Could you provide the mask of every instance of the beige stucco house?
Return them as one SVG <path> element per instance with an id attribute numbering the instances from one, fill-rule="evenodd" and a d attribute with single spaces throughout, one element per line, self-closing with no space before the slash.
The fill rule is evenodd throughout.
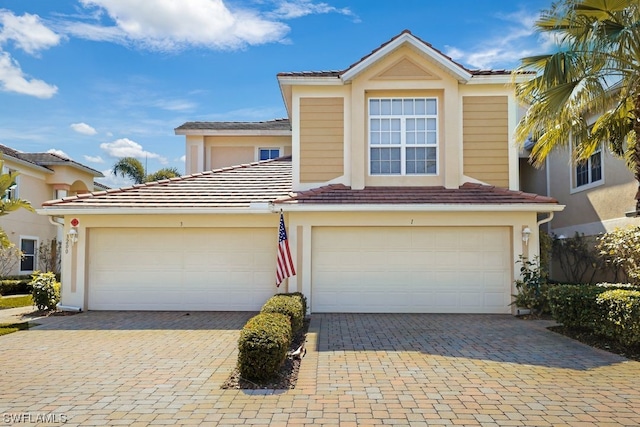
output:
<path id="1" fill-rule="evenodd" d="M 50 153 L 29 153 L 21 152 L 0 144 L 0 157 L 4 161 L 3 172 L 14 171 L 20 172 L 14 185 L 4 197 L 23 199 L 29 201 L 34 208 L 38 208 L 48 200 L 90 192 L 95 190 L 94 178 L 103 176 L 102 173 L 69 159 Z M 0 226 L 7 234 L 12 243 L 23 252 L 24 256 L 11 274 L 16 275 L 29 274 L 39 269 L 38 254 L 38 248 L 41 243 L 61 238 L 62 234 L 61 227 L 53 224 L 48 217 L 21 209 L 0 217 Z"/>
<path id="2" fill-rule="evenodd" d="M 127 188 L 74 196 L 45 203 L 41 213 L 63 221 L 74 242 L 63 259 L 63 305 L 92 310 L 258 310 L 268 297 L 279 290 L 302 291 L 309 299 L 310 312 L 393 312 L 510 313 L 519 256 L 534 256 L 538 249 L 538 225 L 563 208 L 555 199 L 519 191 L 519 151 L 512 138 L 519 111 L 508 71 L 470 71 L 406 30 L 343 71 L 282 73 L 277 76 L 288 114 L 285 120 L 255 123 L 186 122 L 175 133 L 186 136 L 186 176 Z M 277 289 L 275 284 L 279 215 L 283 211 L 297 273 Z"/>

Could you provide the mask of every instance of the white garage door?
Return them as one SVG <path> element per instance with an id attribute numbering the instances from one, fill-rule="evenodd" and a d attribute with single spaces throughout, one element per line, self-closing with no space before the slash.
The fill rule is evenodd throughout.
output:
<path id="1" fill-rule="evenodd" d="M 319 227 L 312 230 L 312 311 L 317 312 L 380 312 L 435 313 L 510 313 L 512 270 L 510 252 L 510 233 L 508 227 Z"/>
<path id="2" fill-rule="evenodd" d="M 252 311 L 259 310 L 266 300 L 275 293 L 275 265 L 277 238 L 277 229 L 245 228 L 173 229 L 159 228 L 103 229 L 90 229 L 89 245 L 88 308 L 95 310 L 230 310 Z"/>

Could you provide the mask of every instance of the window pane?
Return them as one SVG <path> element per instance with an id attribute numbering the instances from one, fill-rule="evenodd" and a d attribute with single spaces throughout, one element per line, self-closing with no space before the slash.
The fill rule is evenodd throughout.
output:
<path id="1" fill-rule="evenodd" d="M 407 133 L 406 138 L 406 143 L 409 144 L 415 144 L 415 133 L 411 132 L 412 133 Z"/>
<path id="2" fill-rule="evenodd" d="M 426 166 L 425 162 L 417 162 L 416 164 L 416 168 L 415 173 L 421 174 L 425 174 L 426 172 Z"/>
<path id="3" fill-rule="evenodd" d="M 407 131 L 411 131 L 415 130 L 415 129 L 416 123 L 415 125 L 416 119 L 406 119 L 405 126 Z"/>
<path id="4" fill-rule="evenodd" d="M 380 120 L 381 119 L 371 119 L 370 122 L 371 131 L 378 131 L 381 129 Z"/>
<path id="5" fill-rule="evenodd" d="M 378 133 L 372 133 L 371 136 L 371 144 L 380 144 L 380 134 Z"/>
<path id="6" fill-rule="evenodd" d="M 395 160 L 399 161 L 401 157 L 401 151 L 399 148 L 389 149 L 390 153 L 390 156 L 391 160 Z"/>
<path id="7" fill-rule="evenodd" d="M 595 182 L 601 180 L 602 178 L 601 152 L 599 152 L 592 155 L 590 159 L 591 165 L 591 182 Z"/>
<path id="8" fill-rule="evenodd" d="M 35 267 L 35 257 L 32 255 L 27 255 L 29 256 L 25 256 L 21 259 L 20 266 L 20 270 L 23 271 L 34 271 Z"/>
<path id="9" fill-rule="evenodd" d="M 436 174 L 437 170 L 436 165 L 438 164 L 434 161 L 428 161 L 427 164 L 427 173 L 430 174 Z"/>
<path id="10" fill-rule="evenodd" d="M 401 120 L 399 119 L 392 119 L 391 122 L 391 130 L 394 131 L 400 131 L 401 129 Z"/>
<path id="11" fill-rule="evenodd" d="M 386 132 L 381 134 L 381 144 L 390 144 L 390 133 Z"/>
<path id="12" fill-rule="evenodd" d="M 404 102 L 404 114 L 407 115 L 413 115 L 414 113 L 414 100 L 412 99 L 405 99 Z"/>
<path id="13" fill-rule="evenodd" d="M 436 148 L 433 148 L 430 147 L 426 148 L 427 159 L 436 161 L 436 153 L 437 152 Z"/>
<path id="14" fill-rule="evenodd" d="M 21 242 L 21 251 L 25 254 L 29 254 L 31 255 L 35 254 L 35 240 L 27 239 L 22 239 Z"/>
<path id="15" fill-rule="evenodd" d="M 417 134 L 417 138 L 416 139 L 418 144 L 425 144 L 426 142 L 426 136 L 424 132 L 421 132 Z"/>
<path id="16" fill-rule="evenodd" d="M 391 169 L 390 166 L 390 162 L 382 162 L 380 166 L 380 172 L 383 174 L 390 174 Z"/>
<path id="17" fill-rule="evenodd" d="M 380 149 L 372 149 L 371 152 L 371 160 L 380 160 Z"/>
<path id="18" fill-rule="evenodd" d="M 577 187 L 585 185 L 589 183 L 588 177 L 589 171 L 588 167 L 587 162 L 583 162 L 579 164 L 578 164 L 576 168 L 576 185 Z"/>
<path id="19" fill-rule="evenodd" d="M 432 115 L 436 115 L 437 113 L 437 103 L 435 99 L 430 99 L 426 100 L 427 107 L 426 108 L 426 114 Z"/>
<path id="20" fill-rule="evenodd" d="M 380 163 L 381 162 L 372 160 L 371 163 L 371 174 L 380 174 Z"/>
<path id="21" fill-rule="evenodd" d="M 391 143 L 393 144 L 397 144 L 397 145 L 401 144 L 401 133 L 399 132 L 395 132 L 391 134 Z"/>
<path id="22" fill-rule="evenodd" d="M 434 132 L 430 132 L 428 133 L 427 134 L 427 138 L 426 142 L 429 144 L 436 144 L 437 142 L 436 133 Z"/>
<path id="23" fill-rule="evenodd" d="M 381 124 L 381 130 L 384 131 L 389 131 L 391 126 L 390 121 L 389 119 L 382 119 L 380 120 Z"/>
<path id="24" fill-rule="evenodd" d="M 380 103 L 380 114 L 383 115 L 390 115 L 391 113 L 391 100 L 381 100 Z"/>
<path id="25" fill-rule="evenodd" d="M 426 129 L 431 130 L 436 130 L 436 119 L 431 118 L 426 120 Z"/>
<path id="26" fill-rule="evenodd" d="M 406 164 L 406 173 L 408 174 L 412 174 L 416 173 L 416 163 L 413 161 L 407 161 Z"/>
<path id="27" fill-rule="evenodd" d="M 380 113 L 380 101 L 378 100 L 370 100 L 370 114 L 375 115 L 379 115 Z"/>
<path id="28" fill-rule="evenodd" d="M 426 113 L 426 107 L 425 100 L 423 99 L 416 99 L 415 102 L 415 115 L 425 115 Z"/>
<path id="29" fill-rule="evenodd" d="M 401 172 L 401 164 L 399 160 L 391 163 L 391 173 L 394 174 L 400 174 Z"/>
<path id="30" fill-rule="evenodd" d="M 394 99 L 393 101 L 392 99 L 392 114 L 395 115 L 402 115 L 402 100 L 398 99 Z"/>
<path id="31" fill-rule="evenodd" d="M 415 151 L 416 151 L 416 155 L 415 156 L 417 160 L 422 160 L 422 161 L 426 160 L 426 149 L 424 148 L 416 148 Z"/>

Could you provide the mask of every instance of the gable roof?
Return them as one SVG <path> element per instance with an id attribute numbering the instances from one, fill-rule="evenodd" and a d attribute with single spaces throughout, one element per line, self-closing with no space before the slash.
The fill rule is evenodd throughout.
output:
<path id="1" fill-rule="evenodd" d="M 51 173 L 51 169 L 47 166 L 52 166 L 61 165 L 73 167 L 89 173 L 96 177 L 103 177 L 104 175 L 98 171 L 75 161 L 53 153 L 27 153 L 21 152 L 1 144 L 0 145 L 0 152 L 2 155 L 11 157 L 20 161 L 25 162 L 34 166 L 42 168 Z"/>
<path id="2" fill-rule="evenodd" d="M 439 67 L 451 74 L 462 83 L 466 83 L 474 76 L 500 76 L 511 75 L 511 71 L 507 70 L 471 70 L 465 67 L 434 47 L 429 43 L 412 34 L 410 30 L 404 30 L 399 34 L 383 44 L 344 70 L 318 71 L 288 72 L 277 73 L 279 78 L 295 77 L 310 78 L 330 78 L 341 79 L 348 82 L 365 69 L 403 44 L 407 44 L 413 47 L 436 63 Z"/>
<path id="3" fill-rule="evenodd" d="M 43 203 L 44 208 L 67 209 L 110 209 L 117 213 L 123 214 L 135 210 L 153 209 L 156 214 L 160 208 L 166 211 L 184 212 L 185 209 L 216 209 L 220 208 L 241 209 L 250 208 L 253 203 L 267 203 L 276 199 L 289 196 L 292 188 L 291 157 L 281 157 L 281 158 L 230 167 L 123 188 L 88 193 Z"/>

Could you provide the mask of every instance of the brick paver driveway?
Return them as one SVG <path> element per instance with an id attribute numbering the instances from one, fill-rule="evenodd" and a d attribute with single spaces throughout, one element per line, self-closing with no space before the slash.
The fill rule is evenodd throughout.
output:
<path id="1" fill-rule="evenodd" d="M 255 424 L 288 425 L 481 425 L 548 426 L 571 425 L 640 425 L 640 364 L 581 344 L 545 330 L 545 322 L 519 320 L 509 316 L 461 315 L 368 315 L 326 314 L 313 316 L 308 352 L 303 362 L 297 389 L 289 391 L 236 391 L 219 389 L 235 365 L 237 333 L 251 313 L 89 312 L 73 316 L 43 319 L 39 328 L 0 337 L 0 424 L 28 425 L 45 420 L 51 425 L 215 425 Z"/>

